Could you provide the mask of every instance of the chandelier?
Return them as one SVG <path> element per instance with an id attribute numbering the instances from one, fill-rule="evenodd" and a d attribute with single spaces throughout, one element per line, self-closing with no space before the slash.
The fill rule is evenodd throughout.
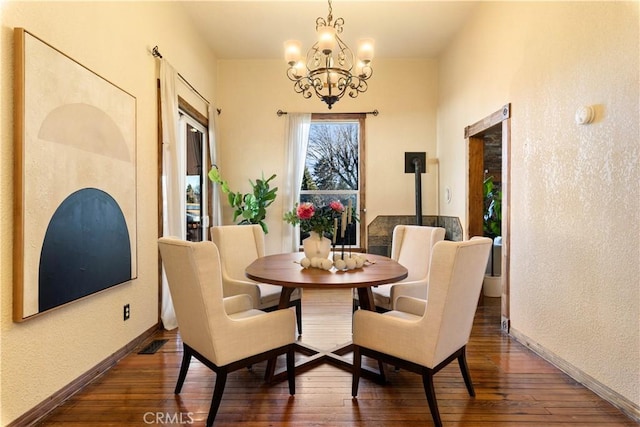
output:
<path id="1" fill-rule="evenodd" d="M 289 66 L 287 73 L 288 78 L 294 82 L 294 90 L 308 99 L 314 94 L 325 102 L 329 109 L 348 92 L 350 97 L 356 98 L 358 94 L 367 90 L 368 86 L 367 81 L 372 75 L 371 61 L 373 57 L 374 39 L 362 39 L 358 41 L 357 58 L 339 36 L 343 32 L 344 18 L 338 18 L 333 21 L 331 0 L 328 0 L 329 11 L 327 19 L 320 17 L 316 18 L 316 30 L 318 34 L 318 40 L 307 53 L 304 61 L 301 56 L 301 43 L 295 40 L 285 41 L 285 59 Z"/>

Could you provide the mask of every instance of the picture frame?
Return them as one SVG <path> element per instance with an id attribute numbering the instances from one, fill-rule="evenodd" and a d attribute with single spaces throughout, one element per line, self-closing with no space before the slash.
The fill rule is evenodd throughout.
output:
<path id="1" fill-rule="evenodd" d="M 137 99 L 132 95 L 22 28 L 14 28 L 15 55 L 14 132 L 15 139 L 14 202 L 14 277 L 13 319 L 21 322 L 118 285 L 129 282 L 137 277 L 137 237 L 136 124 Z"/>

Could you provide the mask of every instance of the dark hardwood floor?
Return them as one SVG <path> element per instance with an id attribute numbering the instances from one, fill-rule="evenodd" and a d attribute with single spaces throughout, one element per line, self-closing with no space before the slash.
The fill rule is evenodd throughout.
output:
<path id="1" fill-rule="evenodd" d="M 485 298 L 477 312 L 471 340 L 467 350 L 469 365 L 476 392 L 476 398 L 469 397 L 456 362 L 451 364 L 435 376 L 435 389 L 444 426 L 537 426 L 638 426 L 634 421 L 499 330 L 499 299 Z M 252 427 L 281 426 L 345 427 L 350 426 L 433 426 L 420 376 L 387 366 L 388 385 L 381 386 L 365 379 L 361 380 L 358 399 L 351 399 L 351 374 L 329 365 L 324 365 L 296 377 L 296 397 L 289 397 L 286 382 L 266 386 L 262 379 L 265 367 L 264 362 L 249 369 L 230 374 L 215 425 Z M 101 377 L 72 397 L 38 424 L 44 426 L 203 425 L 208 412 L 215 376 L 213 372 L 194 360 L 180 396 L 173 393 L 182 354 L 179 333 L 162 331 L 152 338 L 170 340 L 153 355 L 132 353 Z M 351 332 L 351 294 L 349 290 L 331 291 L 306 291 L 303 296 L 303 341 L 318 347 L 329 348 L 349 340 Z"/>

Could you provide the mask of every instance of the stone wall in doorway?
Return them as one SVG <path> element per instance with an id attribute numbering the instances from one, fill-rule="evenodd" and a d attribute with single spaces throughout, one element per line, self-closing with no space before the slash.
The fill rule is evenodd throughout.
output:
<path id="1" fill-rule="evenodd" d="M 391 249 L 393 229 L 397 225 L 416 225 L 416 217 L 408 215 L 388 215 L 386 216 L 378 216 L 367 226 L 367 240 L 368 244 L 367 251 L 369 253 L 387 256 L 391 256 Z M 463 240 L 463 232 L 460 221 L 458 217 L 438 216 L 422 216 L 422 226 L 445 227 L 445 240 L 459 241 Z"/>

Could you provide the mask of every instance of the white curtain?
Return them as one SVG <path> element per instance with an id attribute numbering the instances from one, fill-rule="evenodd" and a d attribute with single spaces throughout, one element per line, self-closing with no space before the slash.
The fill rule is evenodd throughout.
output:
<path id="1" fill-rule="evenodd" d="M 211 163 L 213 165 L 217 165 L 217 147 L 216 130 L 217 128 L 216 123 L 217 117 L 216 110 L 210 103 L 208 107 L 209 130 L 208 128 L 209 151 Z M 212 210 L 211 214 L 212 218 L 211 226 L 217 226 L 222 225 L 222 216 L 220 194 L 219 185 L 215 184 L 211 181 L 212 191 Z M 208 233 L 208 229 L 203 231 Z"/>
<path id="2" fill-rule="evenodd" d="M 174 68 L 165 60 L 161 58 L 160 71 L 160 85 L 162 132 L 163 163 L 162 168 L 163 228 L 163 236 L 173 236 L 186 239 L 186 231 L 184 226 L 186 219 L 186 200 L 182 195 L 181 189 L 185 187 L 185 176 L 183 155 L 185 151 L 177 146 L 180 140 L 178 130 L 178 99 L 176 85 L 178 75 Z M 165 273 L 163 267 L 162 280 L 162 293 L 161 316 L 164 327 L 168 330 L 178 327 Z"/>
<path id="3" fill-rule="evenodd" d="M 287 125 L 287 137 L 285 149 L 285 169 L 283 199 L 283 214 L 293 208 L 295 203 L 299 201 L 300 193 L 300 188 L 302 183 L 311 119 L 311 114 L 294 113 L 290 113 L 286 115 Z M 283 226 L 282 245 L 283 252 L 294 252 L 298 250 L 299 244 L 299 227 Z"/>

